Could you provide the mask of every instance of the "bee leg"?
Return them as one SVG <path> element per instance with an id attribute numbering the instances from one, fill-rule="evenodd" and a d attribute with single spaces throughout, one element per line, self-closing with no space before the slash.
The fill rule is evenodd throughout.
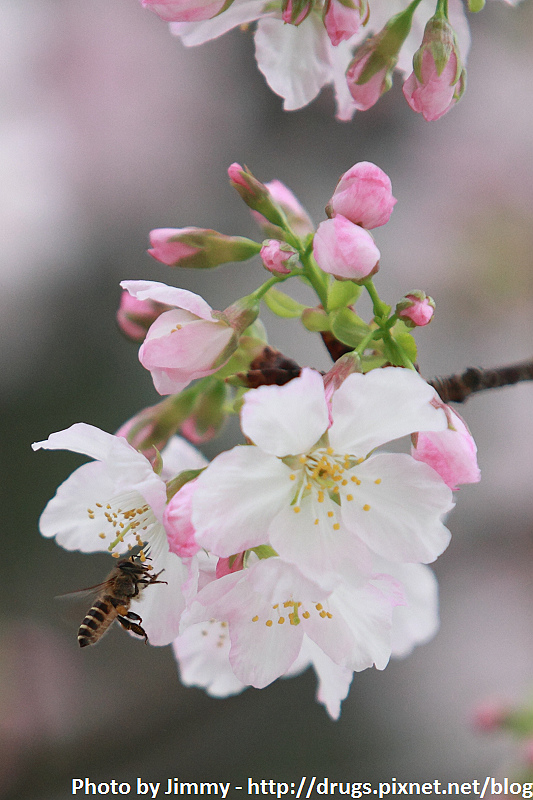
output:
<path id="1" fill-rule="evenodd" d="M 142 622 L 142 618 L 137 614 L 134 612 L 129 612 L 125 614 L 122 615 L 125 617 L 130 620 L 132 620 L 136 621 L 140 623 Z"/>
<path id="2" fill-rule="evenodd" d="M 117 620 L 126 631 L 131 631 L 137 635 L 144 637 L 145 643 L 146 645 L 148 641 L 148 637 L 145 631 L 139 623 L 129 620 L 127 617 L 118 615 Z"/>

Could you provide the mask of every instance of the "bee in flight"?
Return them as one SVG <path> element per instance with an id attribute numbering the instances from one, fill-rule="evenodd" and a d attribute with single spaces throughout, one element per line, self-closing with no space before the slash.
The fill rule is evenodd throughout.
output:
<path id="1" fill-rule="evenodd" d="M 141 625 L 142 619 L 139 615 L 129 611 L 131 601 L 138 598 L 145 587 L 154 584 L 168 583 L 157 579 L 162 571 L 154 575 L 150 574 L 150 567 L 145 565 L 138 557 L 134 556 L 118 562 L 105 581 L 92 588 L 100 590 L 97 598 L 85 617 L 79 629 L 78 638 L 80 648 L 97 643 L 116 619 L 124 629 L 144 637 L 145 644 L 148 640 L 147 634 Z"/>

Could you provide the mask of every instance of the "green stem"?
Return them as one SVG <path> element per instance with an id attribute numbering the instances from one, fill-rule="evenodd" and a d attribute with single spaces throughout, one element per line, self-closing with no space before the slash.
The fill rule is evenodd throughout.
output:
<path id="1" fill-rule="evenodd" d="M 439 16 L 445 18 L 443 19 L 448 19 L 448 0 L 438 0 L 436 9 L 435 16 Z"/>
<path id="2" fill-rule="evenodd" d="M 308 249 L 307 253 L 302 253 L 301 259 L 304 269 L 304 274 L 315 291 L 325 311 L 328 311 L 328 276 L 320 270 L 313 257 L 312 251 Z"/>
<path id="3" fill-rule="evenodd" d="M 278 283 L 282 282 L 287 279 L 291 275 L 286 275 L 284 276 L 274 276 L 268 280 L 250 295 L 252 297 L 257 300 L 261 300 L 266 293 L 274 286 Z"/>
<path id="4" fill-rule="evenodd" d="M 380 298 L 374 285 L 372 278 L 367 278 L 362 284 L 368 292 L 373 304 L 373 310 L 376 323 L 381 327 L 381 323 L 384 317 L 387 317 L 390 312 L 390 307 L 385 304 Z"/>

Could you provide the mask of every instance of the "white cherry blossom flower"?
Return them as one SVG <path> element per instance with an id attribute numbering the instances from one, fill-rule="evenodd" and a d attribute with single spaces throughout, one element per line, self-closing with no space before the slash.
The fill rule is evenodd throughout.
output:
<path id="1" fill-rule="evenodd" d="M 151 643 L 157 645 L 169 644 L 178 634 L 180 616 L 185 604 L 181 589 L 188 572 L 179 557 L 170 552 L 162 519 L 166 501 L 166 486 L 163 478 L 156 474 L 148 460 L 128 444 L 124 438 L 111 435 L 91 425 L 78 423 L 66 430 L 51 434 L 47 440 L 32 444 L 33 449 L 66 449 L 89 456 L 96 460 L 79 467 L 61 484 L 40 517 L 40 531 L 46 537 L 53 537 L 65 549 L 85 552 L 110 551 L 118 554 L 127 552 L 128 548 L 145 542 L 154 572 L 164 571 L 161 577 L 167 583 L 154 585 L 143 591 L 136 605 Z M 171 463 L 175 472 L 198 466 L 198 455 L 189 444 L 172 441 L 165 469 L 170 470 Z"/>
<path id="2" fill-rule="evenodd" d="M 450 535 L 441 519 L 453 507 L 451 490 L 434 470 L 404 453 L 373 453 L 379 446 L 419 429 L 441 431 L 448 425 L 443 410 L 432 405 L 436 392 L 414 371 L 391 367 L 348 376 L 331 400 L 332 424 L 330 426 L 322 376 L 314 370 L 304 369 L 300 377 L 281 387 L 267 386 L 247 392 L 241 414 L 242 430 L 252 445 L 238 446 L 214 459 L 198 479 L 192 506 L 192 518 L 198 544 L 224 558 L 267 542 L 283 560 L 290 562 L 311 579 L 331 588 L 339 577 L 354 583 L 372 572 L 371 552 L 392 561 L 430 563 L 446 548 Z"/>

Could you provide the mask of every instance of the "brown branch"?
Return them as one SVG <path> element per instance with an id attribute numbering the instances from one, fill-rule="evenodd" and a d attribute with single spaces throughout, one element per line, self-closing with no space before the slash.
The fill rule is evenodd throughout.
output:
<path id="1" fill-rule="evenodd" d="M 533 359 L 527 361 L 508 366 L 491 369 L 475 368 L 470 367 L 461 373 L 428 381 L 437 391 L 444 402 L 463 402 L 472 394 L 489 389 L 498 388 L 515 384 L 522 381 L 533 380 Z"/>

